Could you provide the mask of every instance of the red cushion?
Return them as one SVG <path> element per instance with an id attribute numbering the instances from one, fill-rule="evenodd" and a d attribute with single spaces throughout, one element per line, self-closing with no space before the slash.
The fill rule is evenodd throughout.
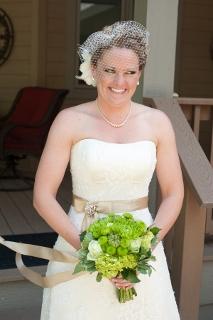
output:
<path id="1" fill-rule="evenodd" d="M 28 87 L 30 88 L 24 88 L 20 97 L 20 98 L 16 104 L 16 108 L 10 118 L 10 122 L 17 123 L 26 123 L 30 125 L 35 124 L 41 121 L 46 113 L 56 94 L 55 90 L 39 88 L 32 88 Z"/>

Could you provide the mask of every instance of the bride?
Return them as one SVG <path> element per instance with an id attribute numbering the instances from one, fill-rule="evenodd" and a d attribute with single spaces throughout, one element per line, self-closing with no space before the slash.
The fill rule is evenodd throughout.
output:
<path id="1" fill-rule="evenodd" d="M 161 241 L 176 221 L 181 208 L 183 197 L 183 182 L 173 129 L 169 119 L 163 112 L 131 101 L 146 62 L 148 49 L 148 33 L 144 27 L 135 21 L 123 21 L 104 28 L 104 29 L 91 35 L 80 47 L 79 51 L 82 62 L 80 69 L 82 74 L 79 78 L 89 84 L 97 87 L 97 99 L 62 111 L 57 116 L 50 130 L 46 145 L 37 171 L 34 192 L 34 205 L 38 212 L 59 235 L 55 245 L 56 249 L 70 252 L 80 248 L 79 232 L 84 229 L 83 222 L 87 211 L 83 208 L 90 202 L 104 201 L 110 205 L 123 200 L 131 207 L 134 218 L 145 221 L 148 225 L 154 224 L 160 228 L 159 241 L 153 252 L 157 259 L 153 264 L 155 269 L 150 276 L 140 275 L 141 282 L 135 285 L 138 296 L 132 301 L 120 305 L 115 294 L 115 287 L 131 287 L 131 283 L 121 278 L 104 279 L 101 283 L 97 283 L 93 274 L 87 274 L 44 290 L 41 320 L 94 320 L 98 319 L 127 320 L 176 320 L 180 319 L 171 283 L 162 243 Z M 55 198 L 69 160 L 73 183 L 73 201 L 68 216 L 63 210 Z M 162 200 L 154 222 L 147 206 L 148 188 L 155 169 L 162 194 Z M 68 270 L 74 265 L 60 262 L 49 262 L 47 275 Z M 145 204 L 135 208 L 134 203 L 141 198 Z M 123 203 L 122 212 L 128 211 Z M 118 209 L 117 214 L 122 213 Z"/>

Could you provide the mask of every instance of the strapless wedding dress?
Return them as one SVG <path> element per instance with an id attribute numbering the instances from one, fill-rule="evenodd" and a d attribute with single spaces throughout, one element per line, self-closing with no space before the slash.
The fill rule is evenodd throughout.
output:
<path id="1" fill-rule="evenodd" d="M 138 296 L 131 301 L 122 304 L 118 302 L 113 284 L 107 279 L 103 279 L 100 283 L 96 282 L 96 274 L 87 274 L 73 280 L 62 283 L 50 289 L 44 289 L 41 320 L 164 320 L 176 320 L 180 319 L 171 283 L 162 243 L 160 242 L 153 252 L 157 259 L 152 264 L 156 270 L 152 272 L 151 276 L 145 275 L 140 275 L 141 282 L 135 285 Z M 78 142 L 72 147 L 70 164 L 73 182 L 73 194 L 91 201 L 124 200 L 129 200 L 147 196 L 150 182 L 155 168 L 157 159 L 155 143 L 149 139 L 131 143 L 119 144 L 89 138 Z M 48 275 L 72 269 L 73 265 L 57 262 L 50 262 L 47 271 Z M 134 218 L 142 220 L 149 225 L 153 220 L 148 208 L 132 212 Z M 75 226 L 80 230 L 84 214 L 76 212 L 71 205 L 69 216 Z M 55 245 L 58 250 L 69 251 L 75 250 L 63 238 L 59 236 Z"/>

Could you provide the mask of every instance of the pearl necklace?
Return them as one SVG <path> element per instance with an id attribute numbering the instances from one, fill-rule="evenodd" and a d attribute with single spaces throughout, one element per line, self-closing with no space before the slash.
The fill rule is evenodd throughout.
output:
<path id="1" fill-rule="evenodd" d="M 101 109 L 101 108 L 98 103 L 96 99 L 97 106 L 100 113 L 100 114 L 104 120 L 106 122 L 110 125 L 115 128 L 119 128 L 125 125 L 129 118 L 131 113 L 132 108 L 132 104 L 130 101 L 130 106 L 129 111 L 125 118 L 124 119 L 121 123 L 117 124 L 114 123 L 109 120 Z"/>

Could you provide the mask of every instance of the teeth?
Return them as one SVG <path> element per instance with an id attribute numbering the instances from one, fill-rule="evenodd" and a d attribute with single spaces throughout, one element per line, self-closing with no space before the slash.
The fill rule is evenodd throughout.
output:
<path id="1" fill-rule="evenodd" d="M 117 93 L 121 93 L 125 92 L 125 89 L 119 89 L 111 88 L 112 91 Z"/>

